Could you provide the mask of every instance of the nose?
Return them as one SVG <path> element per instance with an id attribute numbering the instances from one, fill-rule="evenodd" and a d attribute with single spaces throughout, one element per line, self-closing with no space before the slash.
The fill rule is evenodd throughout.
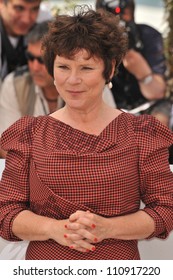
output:
<path id="1" fill-rule="evenodd" d="M 25 11 L 22 13 L 21 20 L 23 24 L 25 24 L 32 25 L 33 21 L 34 19 L 35 21 L 35 17 L 33 20 L 33 15 L 31 11 Z"/>
<path id="2" fill-rule="evenodd" d="M 32 70 L 36 71 L 41 69 L 39 68 L 42 67 L 42 64 L 39 63 L 37 59 L 33 59 L 32 61 L 29 61 L 29 65 L 31 69 L 32 67 Z"/>
<path id="3" fill-rule="evenodd" d="M 72 72 L 71 70 L 69 77 L 68 78 L 68 82 L 71 84 L 80 84 L 82 79 L 80 73 L 78 71 L 74 70 Z"/>

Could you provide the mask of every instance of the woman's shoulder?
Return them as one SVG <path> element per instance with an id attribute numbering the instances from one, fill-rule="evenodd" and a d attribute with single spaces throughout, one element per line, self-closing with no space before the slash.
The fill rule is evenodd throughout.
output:
<path id="1" fill-rule="evenodd" d="M 168 147 L 173 144 L 173 133 L 169 128 L 164 125 L 158 120 L 153 116 L 144 114 L 145 115 L 135 116 L 129 116 L 132 122 L 133 126 L 133 132 L 134 130 L 136 140 L 139 144 L 140 145 L 144 145 L 150 147 L 161 147 L 166 146 Z"/>
<path id="2" fill-rule="evenodd" d="M 145 114 L 144 115 L 136 116 L 131 116 L 132 121 L 133 123 L 134 131 L 138 131 L 145 134 L 149 134 L 151 133 L 155 135 L 158 133 L 159 134 L 163 132 L 169 135 L 172 135 L 173 137 L 173 132 L 167 127 L 154 117 L 155 116 Z"/>
<path id="3" fill-rule="evenodd" d="M 31 145 L 34 134 L 35 134 L 35 130 L 44 122 L 44 118 L 47 119 L 44 117 L 43 116 L 37 117 L 29 116 L 25 116 L 21 118 L 14 123 L 2 133 L 0 141 L 1 141 L 1 146 L 4 150 L 8 150 L 14 147 L 20 146 L 21 144 L 27 146 Z"/>
<path id="4" fill-rule="evenodd" d="M 26 116 L 22 117 L 18 120 L 16 121 L 5 130 L 2 134 L 2 139 L 4 135 L 7 135 L 12 133 L 15 137 L 15 135 L 19 135 L 25 131 L 27 132 L 29 129 L 31 134 L 31 132 L 38 120 L 38 117 L 29 116 Z"/>

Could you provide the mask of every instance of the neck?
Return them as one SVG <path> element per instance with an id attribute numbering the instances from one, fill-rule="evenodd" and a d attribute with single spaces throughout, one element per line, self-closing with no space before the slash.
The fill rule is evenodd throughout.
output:
<path id="1" fill-rule="evenodd" d="M 114 109 L 103 103 L 98 107 L 94 109 L 93 109 L 86 113 L 77 111 L 78 110 L 72 110 L 66 105 L 61 109 L 58 110 L 54 113 L 52 115 L 54 118 L 59 120 L 69 125 L 74 128 L 82 131 L 88 133 L 95 135 L 99 135 L 108 124 L 118 115 L 120 111 Z"/>
<path id="2" fill-rule="evenodd" d="M 86 111 L 80 110 L 74 110 L 69 107 L 66 105 L 64 108 L 64 116 L 71 120 L 72 122 L 80 124 L 85 124 L 86 126 L 87 122 L 89 124 L 96 121 L 97 120 L 103 117 L 103 111 L 104 113 L 107 109 L 107 105 L 103 102 L 99 105 L 101 106 L 95 106 L 88 108 L 90 109 Z"/>

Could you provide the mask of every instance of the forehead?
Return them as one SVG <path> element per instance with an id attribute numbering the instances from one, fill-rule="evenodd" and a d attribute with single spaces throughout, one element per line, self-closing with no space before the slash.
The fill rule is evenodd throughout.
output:
<path id="1" fill-rule="evenodd" d="M 41 52 L 41 44 L 42 46 L 41 41 L 38 41 L 34 43 L 28 43 L 27 48 L 28 49 L 29 49 L 32 50 L 30 49 Z"/>
<path id="2" fill-rule="evenodd" d="M 102 59 L 98 57 L 94 54 L 91 54 L 88 50 L 84 49 L 74 49 L 73 51 L 67 54 L 62 51 L 61 51 L 59 55 L 56 55 L 60 57 L 69 59 L 74 60 L 82 59 L 87 61 L 90 60 L 95 60 L 97 61 Z"/>
<path id="3" fill-rule="evenodd" d="M 78 65 L 87 65 L 85 64 L 97 65 L 97 67 L 103 66 L 104 64 L 103 60 L 101 58 L 94 55 L 89 54 L 86 49 L 80 49 L 82 50 L 77 50 L 77 51 L 72 54 L 74 55 L 66 56 L 62 55 L 64 54 L 58 55 L 56 55 L 55 60 L 56 63 L 63 63 L 67 64 L 72 62 L 72 64 L 74 60 Z"/>
<path id="4" fill-rule="evenodd" d="M 40 4 L 42 0 L 33 0 L 29 1 L 21 0 L 9 0 L 6 2 L 8 2 L 14 5 L 20 5 L 24 6 L 29 4 L 30 5 L 39 5 Z"/>

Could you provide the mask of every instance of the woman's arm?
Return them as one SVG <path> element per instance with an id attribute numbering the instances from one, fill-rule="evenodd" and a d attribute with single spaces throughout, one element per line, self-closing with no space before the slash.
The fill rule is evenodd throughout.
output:
<path id="1" fill-rule="evenodd" d="M 83 239 L 83 237 L 75 231 L 71 230 L 67 230 L 66 226 L 68 222 L 68 220 L 58 220 L 43 216 L 38 215 L 30 211 L 26 210 L 24 210 L 19 213 L 14 220 L 12 226 L 12 231 L 14 235 L 21 239 L 25 240 L 34 241 L 34 240 L 41 241 L 52 239 L 64 246 L 68 246 L 71 247 L 73 243 L 77 240 L 79 240 Z M 85 242 L 84 246 L 78 246 L 77 245 L 76 250 L 84 252 L 87 250 L 92 250 L 93 246 L 92 244 Z M 71 234 L 71 238 L 66 238 L 67 234 L 67 233 Z"/>
<path id="2" fill-rule="evenodd" d="M 14 235 L 21 239 L 27 240 L 31 241 L 36 240 L 42 241 L 50 239 L 54 239 L 54 240 L 62 245 L 68 246 L 68 241 L 64 238 L 65 232 L 66 231 L 65 224 L 69 221 L 67 220 L 58 220 L 36 214 L 28 210 L 24 210 L 19 213 L 14 220 L 12 226 L 12 230 Z"/>
<path id="3" fill-rule="evenodd" d="M 43 241 L 44 240 L 48 240 L 50 237 L 50 228 L 53 226 L 51 225 L 57 222 L 57 221 L 50 218 L 38 215 L 28 210 L 24 210 L 19 213 L 14 220 L 12 226 L 12 231 L 14 235 L 21 239 L 26 240 L 32 241 L 35 240 Z M 59 226 L 57 224 L 57 226 L 59 230 Z"/>

